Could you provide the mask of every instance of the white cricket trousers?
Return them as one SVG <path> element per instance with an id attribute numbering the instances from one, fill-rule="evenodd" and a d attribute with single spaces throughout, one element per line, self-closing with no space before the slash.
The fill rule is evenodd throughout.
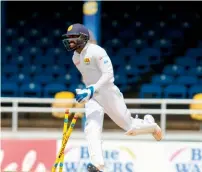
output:
<path id="1" fill-rule="evenodd" d="M 88 148 L 91 160 L 94 165 L 101 170 L 103 170 L 104 166 L 104 161 L 102 153 L 102 143 L 101 136 L 103 125 L 104 113 L 105 113 L 119 126 L 127 132 L 130 128 L 131 130 L 132 122 L 132 118 L 130 113 L 126 106 L 122 93 L 119 90 L 116 85 L 113 85 L 109 86 L 99 90 L 99 93 L 95 94 L 94 97 L 85 104 L 86 121 L 85 128 L 85 133 L 86 139 L 88 143 Z"/>

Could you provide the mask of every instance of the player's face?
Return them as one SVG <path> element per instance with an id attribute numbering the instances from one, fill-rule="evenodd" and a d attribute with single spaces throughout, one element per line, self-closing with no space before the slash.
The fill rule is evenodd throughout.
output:
<path id="1" fill-rule="evenodd" d="M 76 35 L 71 35 L 69 36 L 68 37 L 69 47 L 72 49 L 76 47 L 77 42 L 77 38 L 80 36 Z"/>

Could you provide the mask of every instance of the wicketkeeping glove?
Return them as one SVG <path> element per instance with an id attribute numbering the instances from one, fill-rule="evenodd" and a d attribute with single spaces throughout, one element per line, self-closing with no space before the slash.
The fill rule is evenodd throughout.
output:
<path id="1" fill-rule="evenodd" d="M 76 101 L 80 103 L 85 103 L 90 100 L 93 96 L 94 92 L 94 87 L 92 86 L 89 87 L 84 89 L 76 89 Z"/>

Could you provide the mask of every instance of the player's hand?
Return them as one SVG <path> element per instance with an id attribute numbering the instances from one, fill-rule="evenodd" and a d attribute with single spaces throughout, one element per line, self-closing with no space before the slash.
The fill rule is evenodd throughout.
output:
<path id="1" fill-rule="evenodd" d="M 76 101 L 80 103 L 84 103 L 91 99 L 93 97 L 94 91 L 94 87 L 92 86 L 89 87 L 84 89 L 76 89 Z"/>

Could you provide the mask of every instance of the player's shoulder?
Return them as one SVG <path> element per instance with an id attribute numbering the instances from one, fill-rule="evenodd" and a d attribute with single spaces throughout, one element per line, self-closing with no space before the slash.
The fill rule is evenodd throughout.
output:
<path id="1" fill-rule="evenodd" d="M 100 46 L 96 44 L 90 43 L 88 43 L 88 51 L 93 51 L 98 50 L 99 51 L 100 49 L 100 52 L 103 48 Z"/>
<path id="2" fill-rule="evenodd" d="M 78 61 L 80 57 L 79 52 L 78 54 L 75 50 L 72 56 L 72 60 L 74 61 Z"/>
<path id="3" fill-rule="evenodd" d="M 104 50 L 105 49 L 100 46 L 96 44 L 89 43 L 88 50 L 86 50 L 90 53 L 95 55 L 97 54 L 101 55 L 99 54 L 106 54 L 106 51 Z"/>

